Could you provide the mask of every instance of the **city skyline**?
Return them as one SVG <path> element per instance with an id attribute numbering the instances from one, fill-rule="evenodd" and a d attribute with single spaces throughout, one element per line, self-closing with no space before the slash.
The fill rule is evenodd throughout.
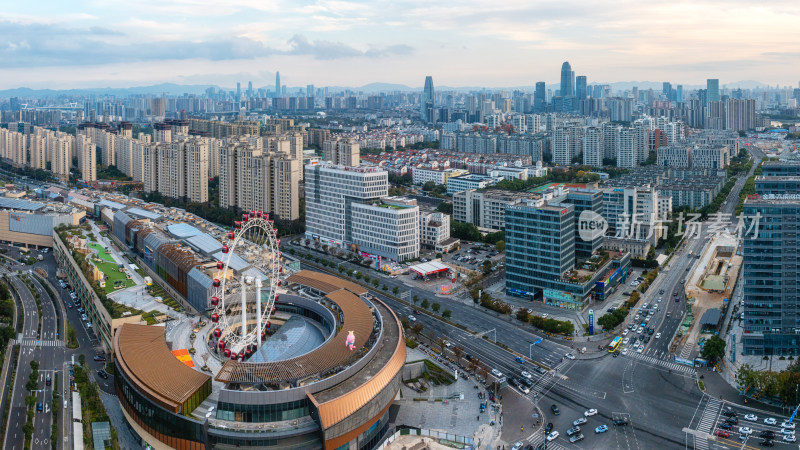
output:
<path id="1" fill-rule="evenodd" d="M 736 1 L 723 11 L 711 2 L 676 3 L 668 5 L 593 4 L 591 9 L 526 2 L 507 2 L 487 14 L 482 3 L 468 2 L 455 9 L 410 2 L 399 3 L 328 1 L 297 3 L 232 1 L 222 11 L 208 0 L 153 2 L 147 0 L 131 5 L 94 6 L 90 1 L 75 6 L 43 1 L 34 8 L 22 4 L 8 5 L 0 15 L 0 52 L 6 64 L 0 70 L 0 89 L 23 87 L 40 88 L 122 87 L 162 83 L 235 85 L 236 81 L 253 81 L 255 86 L 272 86 L 277 70 L 284 71 L 284 86 L 359 86 L 376 82 L 419 86 L 425 74 L 433 76 L 441 86 L 531 86 L 539 80 L 557 84 L 561 62 L 569 60 L 577 73 L 588 76 L 588 83 L 642 80 L 700 86 L 710 77 L 729 87 L 742 80 L 755 80 L 763 84 L 796 86 L 800 75 L 795 52 L 780 50 L 800 34 L 792 25 L 800 14 L 800 6 L 790 2 L 774 2 L 768 7 Z"/>

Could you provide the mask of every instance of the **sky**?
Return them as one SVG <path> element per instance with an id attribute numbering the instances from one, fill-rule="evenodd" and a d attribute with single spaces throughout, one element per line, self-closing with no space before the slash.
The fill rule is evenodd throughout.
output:
<path id="1" fill-rule="evenodd" d="M 423 0 L 359 1 L 335 0 L 137 0 L 122 2 L 91 0 L 37 0 L 33 2 L 4 2 L 0 11 L 0 89 L 23 87 L 38 88 L 130 87 L 168 82 L 182 84 L 213 84 L 229 88 L 252 80 L 254 87 L 274 86 L 275 72 L 280 70 L 282 83 L 291 86 L 359 86 L 376 82 L 422 87 L 425 76 L 430 74 L 438 86 L 532 86 L 537 80 L 557 84 L 562 61 L 569 61 L 577 75 L 586 75 L 589 82 L 670 81 L 674 84 L 701 85 L 708 78 L 719 78 L 722 85 L 748 80 L 797 87 L 800 74 L 800 1 L 704 0 L 659 2 L 635 0 L 545 1 L 531 0 L 460 0 L 456 2 Z"/>

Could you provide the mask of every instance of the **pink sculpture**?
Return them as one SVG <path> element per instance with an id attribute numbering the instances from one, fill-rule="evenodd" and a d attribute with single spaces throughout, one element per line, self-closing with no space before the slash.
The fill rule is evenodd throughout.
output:
<path id="1" fill-rule="evenodd" d="M 352 352 L 355 348 L 355 340 L 354 331 L 348 331 L 348 335 L 346 339 L 346 345 Z"/>

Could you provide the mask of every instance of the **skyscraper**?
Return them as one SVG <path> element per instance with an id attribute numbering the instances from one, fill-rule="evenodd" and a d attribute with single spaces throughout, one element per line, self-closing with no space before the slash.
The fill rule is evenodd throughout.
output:
<path id="1" fill-rule="evenodd" d="M 534 112 L 540 112 L 544 111 L 546 102 L 546 89 L 545 82 L 540 81 L 535 83 L 534 102 Z"/>
<path id="2" fill-rule="evenodd" d="M 563 97 L 574 96 L 575 89 L 574 82 L 574 74 L 568 61 L 562 64 L 561 72 L 560 95 Z"/>
<path id="3" fill-rule="evenodd" d="M 576 96 L 578 100 L 584 100 L 587 96 L 587 76 L 577 76 L 575 84 Z"/>
<path id="4" fill-rule="evenodd" d="M 276 80 L 275 97 L 281 97 L 281 87 L 280 76 L 279 72 L 276 72 Z"/>
<path id="5" fill-rule="evenodd" d="M 679 103 L 683 102 L 683 86 L 681 85 L 677 85 L 676 91 L 677 91 L 676 97 L 676 101 Z"/>
<path id="6" fill-rule="evenodd" d="M 720 100 L 719 89 L 719 79 L 707 79 L 707 102 L 714 102 Z"/>
<path id="7" fill-rule="evenodd" d="M 432 118 L 430 113 L 434 106 L 434 89 L 433 85 L 432 76 L 426 76 L 421 101 L 421 117 L 423 121 L 430 122 Z"/>
<path id="8" fill-rule="evenodd" d="M 236 99 L 238 100 L 241 96 L 241 86 L 240 82 L 237 82 L 236 85 Z"/>
<path id="9" fill-rule="evenodd" d="M 671 93 L 672 89 L 671 83 L 667 82 L 663 82 L 662 88 L 662 92 L 668 101 L 670 98 Z"/>

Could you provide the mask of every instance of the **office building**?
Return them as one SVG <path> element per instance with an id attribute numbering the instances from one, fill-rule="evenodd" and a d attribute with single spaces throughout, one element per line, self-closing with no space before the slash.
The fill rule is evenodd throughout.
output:
<path id="1" fill-rule="evenodd" d="M 587 258 L 583 255 L 579 256 L 576 249 L 576 240 L 581 238 L 578 229 L 578 216 L 575 205 L 567 195 L 561 195 L 549 201 L 542 199 L 521 201 L 506 208 L 506 294 L 517 296 L 572 310 L 583 310 L 591 300 L 603 300 L 626 278 L 630 268 L 630 255 L 624 252 L 598 250 Z M 589 196 L 592 200 L 582 206 L 593 210 L 599 204 L 595 193 Z"/>
<path id="2" fill-rule="evenodd" d="M 401 197 L 385 197 L 379 200 L 363 203 L 351 202 L 351 243 L 357 246 L 362 252 L 396 261 L 404 261 L 419 257 L 420 241 L 420 232 L 419 209 L 415 200 Z"/>
<path id="3" fill-rule="evenodd" d="M 576 92 L 575 96 L 578 101 L 584 100 L 587 96 L 587 76 L 577 76 L 575 79 L 575 92 Z"/>
<path id="4" fill-rule="evenodd" d="M 435 104 L 435 96 L 433 82 L 431 76 L 426 76 L 424 84 L 424 87 L 420 102 L 420 114 L 423 122 L 431 122 L 435 121 L 433 115 Z"/>
<path id="5" fill-rule="evenodd" d="M 447 186 L 447 194 L 449 195 L 469 189 L 477 190 L 485 188 L 495 184 L 501 179 L 490 175 L 469 174 L 453 177 L 448 177 L 446 182 Z"/>
<path id="6" fill-rule="evenodd" d="M 412 182 L 416 185 L 423 185 L 428 182 L 431 181 L 438 185 L 446 186 L 450 178 L 466 175 L 470 172 L 460 169 L 439 169 L 418 167 L 414 167 L 412 171 Z"/>
<path id="7" fill-rule="evenodd" d="M 438 253 L 448 253 L 458 248 L 460 241 L 450 237 L 450 216 L 446 214 L 438 212 L 422 215 L 420 215 L 420 242 L 421 246 L 432 249 Z"/>
<path id="8" fill-rule="evenodd" d="M 280 78 L 280 74 L 277 70 L 276 73 L 275 92 L 273 97 L 281 97 L 282 95 L 282 87 Z"/>
<path id="9" fill-rule="evenodd" d="M 546 86 L 545 82 L 539 82 L 535 83 L 534 100 L 534 111 L 538 113 L 539 112 L 543 112 L 546 108 L 546 101 L 547 103 L 546 94 Z"/>
<path id="10" fill-rule="evenodd" d="M 505 229 L 505 210 L 508 205 L 514 204 L 521 200 L 540 198 L 540 195 L 523 192 L 518 192 L 495 189 L 489 189 L 482 191 L 467 189 L 453 194 L 453 220 L 464 223 L 470 223 L 481 229 L 489 231 L 499 231 Z"/>
<path id="11" fill-rule="evenodd" d="M 562 65 L 560 79 L 560 88 L 559 95 L 562 97 L 575 97 L 575 90 L 574 71 L 572 71 L 571 66 L 569 62 L 564 62 Z"/>
<path id="12" fill-rule="evenodd" d="M 720 101 L 719 84 L 719 79 L 707 79 L 706 98 L 708 102 L 716 102 Z"/>

